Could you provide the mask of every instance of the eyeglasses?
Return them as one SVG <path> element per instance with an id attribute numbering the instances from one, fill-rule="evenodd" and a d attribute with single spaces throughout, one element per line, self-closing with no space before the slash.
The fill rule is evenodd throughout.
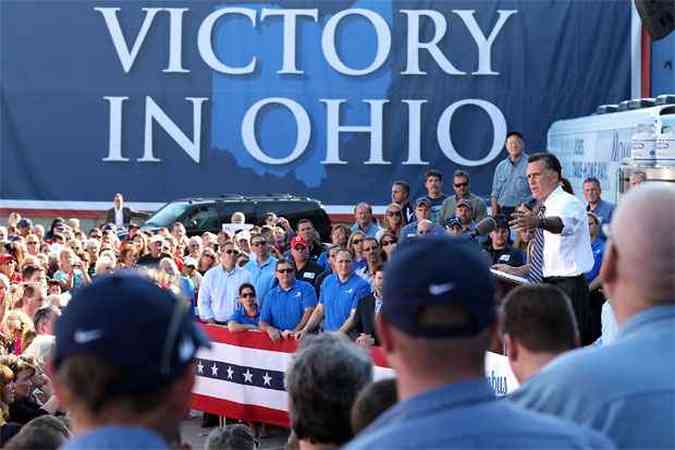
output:
<path id="1" fill-rule="evenodd" d="M 458 188 L 461 187 L 465 187 L 469 185 L 469 183 L 468 182 L 464 182 L 462 183 L 455 183 L 454 186 Z"/>
<path id="2" fill-rule="evenodd" d="M 278 269 L 277 272 L 280 273 L 285 273 L 289 274 L 294 272 L 296 270 L 292 268 L 287 268 L 285 269 Z"/>
<path id="3" fill-rule="evenodd" d="M 363 239 L 354 239 L 352 242 L 352 244 L 358 244 L 363 242 Z"/>
<path id="4" fill-rule="evenodd" d="M 230 255 L 239 253 L 235 250 L 231 249 L 227 250 L 223 250 L 223 252 L 222 253 Z"/>
<path id="5" fill-rule="evenodd" d="M 40 243 L 37 241 L 29 241 L 28 240 L 27 245 L 37 245 Z"/>
<path id="6" fill-rule="evenodd" d="M 379 247 L 375 246 L 371 246 L 373 247 L 364 247 L 363 250 L 365 252 L 369 251 L 373 251 L 377 249 Z"/>
<path id="7" fill-rule="evenodd" d="M 299 245 L 294 247 L 293 248 L 293 249 L 299 252 L 305 251 L 307 248 L 305 246 Z"/>
<path id="8" fill-rule="evenodd" d="M 253 293 L 251 292 L 241 293 L 241 298 L 254 298 L 257 296 Z"/>
<path id="9" fill-rule="evenodd" d="M 400 216 L 401 212 L 402 211 L 387 211 L 386 214 L 388 216 Z"/>
<path id="10" fill-rule="evenodd" d="M 257 242 L 252 242 L 251 245 L 255 247 L 262 246 L 263 246 L 267 243 L 264 241 L 255 241 Z"/>
<path id="11" fill-rule="evenodd" d="M 395 244 L 398 241 L 390 240 L 385 240 L 383 241 L 382 242 L 382 246 L 387 246 Z"/>

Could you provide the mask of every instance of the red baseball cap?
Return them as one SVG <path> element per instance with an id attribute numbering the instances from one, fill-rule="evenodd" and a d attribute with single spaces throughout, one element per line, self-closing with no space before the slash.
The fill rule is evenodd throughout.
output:
<path id="1" fill-rule="evenodd" d="M 0 264 L 5 264 L 15 260 L 15 258 L 10 254 L 2 254 L 4 255 L 0 255 Z"/>
<path id="2" fill-rule="evenodd" d="M 298 245 L 303 245 L 301 246 L 307 247 L 307 243 L 302 236 L 298 235 L 296 235 L 291 241 L 291 248 L 295 249 Z"/>

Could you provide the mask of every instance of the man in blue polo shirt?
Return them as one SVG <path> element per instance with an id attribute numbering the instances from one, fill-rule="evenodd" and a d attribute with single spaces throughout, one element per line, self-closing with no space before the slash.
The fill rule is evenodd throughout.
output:
<path id="1" fill-rule="evenodd" d="M 587 202 L 586 210 L 593 213 L 601 219 L 601 225 L 607 224 L 611 223 L 612 216 L 614 212 L 615 206 L 614 204 L 606 201 L 601 198 L 602 191 L 600 181 L 594 177 L 589 177 L 584 180 L 583 186 L 584 196 Z M 606 238 L 600 228 L 600 236 L 604 239 Z"/>
<path id="2" fill-rule="evenodd" d="M 321 293 L 318 305 L 315 309 L 307 324 L 297 336 L 300 340 L 307 332 L 314 330 L 325 316 L 324 331 L 337 331 L 346 333 L 353 327 L 355 312 L 360 299 L 370 294 L 370 285 L 352 270 L 352 257 L 350 251 L 342 250 L 337 253 L 335 262 L 336 272 L 325 279 L 321 287 Z"/>
<path id="3" fill-rule="evenodd" d="M 255 258 L 250 260 L 244 267 L 251 275 L 251 283 L 254 285 L 259 305 L 261 307 L 267 293 L 272 289 L 275 279 L 275 268 L 277 261 L 275 257 L 270 255 L 270 247 L 266 239 L 261 235 L 256 235 L 251 238 L 250 245 Z"/>
<path id="4" fill-rule="evenodd" d="M 317 299 L 313 286 L 307 282 L 295 279 L 295 269 L 291 262 L 285 259 L 280 259 L 276 265 L 276 277 L 278 284 L 268 292 L 265 298 L 260 318 L 260 328 L 266 332 L 272 341 L 277 341 L 281 339 L 286 339 L 304 327 L 317 303 Z"/>
<path id="5" fill-rule="evenodd" d="M 505 401 L 498 401 L 485 375 L 485 355 L 496 329 L 496 307 L 494 299 L 494 282 L 488 266 L 477 249 L 464 240 L 442 236 L 425 238 L 397 249 L 387 266 L 381 311 L 375 319 L 377 332 L 382 348 L 391 367 L 397 374 L 398 403 L 386 411 L 346 446 L 345 450 L 378 449 L 485 449 L 502 448 L 525 449 L 560 449 L 564 448 L 613 449 L 611 442 L 599 433 L 552 417 L 518 408 Z"/>

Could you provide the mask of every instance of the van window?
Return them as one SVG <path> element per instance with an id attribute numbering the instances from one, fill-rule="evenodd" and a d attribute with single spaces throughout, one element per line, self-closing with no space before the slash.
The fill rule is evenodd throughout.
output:
<path id="1" fill-rule="evenodd" d="M 187 230 L 194 229 L 213 232 L 218 232 L 220 227 L 221 222 L 215 204 L 206 204 L 204 205 L 197 205 L 190 211 L 182 221 Z"/>

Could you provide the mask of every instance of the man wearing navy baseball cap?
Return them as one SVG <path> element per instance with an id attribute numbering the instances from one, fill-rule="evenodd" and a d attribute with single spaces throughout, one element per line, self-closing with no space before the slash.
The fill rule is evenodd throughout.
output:
<path id="1" fill-rule="evenodd" d="M 142 448 L 167 449 L 177 436 L 180 422 L 188 411 L 194 379 L 193 359 L 199 347 L 208 346 L 208 340 L 193 321 L 189 304 L 177 298 L 169 290 L 163 290 L 139 274 L 121 273 L 98 278 L 90 285 L 75 291 L 71 300 L 56 324 L 56 340 L 52 363 L 53 378 L 57 396 L 72 418 L 76 438 L 63 448 L 68 450 L 100 448 L 113 449 L 131 449 Z"/>
<path id="2" fill-rule="evenodd" d="M 541 449 L 558 448 L 613 448 L 611 442 L 598 433 L 550 417 L 516 408 L 506 402 L 498 401 L 485 376 L 484 359 L 496 326 L 494 283 L 487 264 L 477 248 L 465 239 L 449 237 L 428 237 L 398 248 L 386 269 L 382 309 L 376 320 L 377 332 L 388 362 L 396 372 L 399 403 L 379 417 L 370 427 L 347 446 L 348 450 L 382 448 L 498 448 Z"/>

